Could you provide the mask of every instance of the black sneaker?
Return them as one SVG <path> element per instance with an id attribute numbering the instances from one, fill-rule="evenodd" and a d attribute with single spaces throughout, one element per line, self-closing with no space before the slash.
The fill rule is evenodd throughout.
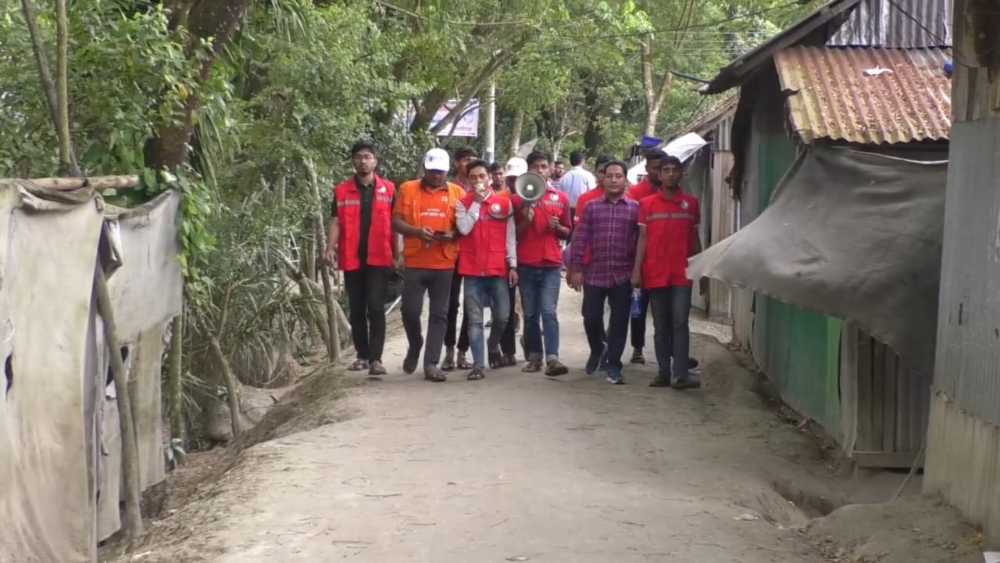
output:
<path id="1" fill-rule="evenodd" d="M 592 351 L 585 365 L 585 372 L 588 376 L 594 374 L 602 365 L 606 367 L 606 348 L 596 355 Z"/>
<path id="2" fill-rule="evenodd" d="M 671 386 L 677 390 L 701 388 L 701 383 L 697 376 L 689 375 L 688 377 L 676 378 L 671 382 Z"/>
<path id="3" fill-rule="evenodd" d="M 649 384 L 650 387 L 671 387 L 671 382 L 669 377 L 661 375 L 657 375 Z"/>
<path id="4" fill-rule="evenodd" d="M 630 361 L 631 364 L 635 364 L 644 365 L 646 362 L 641 348 L 635 348 Z"/>
<path id="5" fill-rule="evenodd" d="M 407 374 L 411 374 L 415 372 L 418 362 L 420 354 L 420 347 L 415 348 L 408 348 L 408 350 L 403 363 L 403 371 Z"/>

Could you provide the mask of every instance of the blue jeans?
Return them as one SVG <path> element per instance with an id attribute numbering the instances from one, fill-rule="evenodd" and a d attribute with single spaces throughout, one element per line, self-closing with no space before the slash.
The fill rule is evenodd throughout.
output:
<path id="1" fill-rule="evenodd" d="M 484 320 L 483 310 L 488 306 L 492 308 L 492 325 L 489 338 L 489 350 L 497 350 L 508 320 L 510 311 L 508 280 L 502 277 L 479 277 L 465 276 L 464 281 L 464 318 L 468 320 L 468 337 L 475 368 L 485 368 L 483 328 Z"/>
<path id="2" fill-rule="evenodd" d="M 524 319 L 524 331 L 526 352 L 529 360 L 557 359 L 559 355 L 559 325 L 557 315 L 558 298 L 561 285 L 561 267 L 529 267 L 523 266 L 518 269 Z M 544 356 L 542 337 L 544 332 Z M 542 330 L 539 326 L 540 319 L 542 324 Z"/>

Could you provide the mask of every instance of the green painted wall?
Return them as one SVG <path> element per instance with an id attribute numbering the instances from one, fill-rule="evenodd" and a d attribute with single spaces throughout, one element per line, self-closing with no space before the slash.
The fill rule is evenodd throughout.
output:
<path id="1" fill-rule="evenodd" d="M 777 301 L 759 293 L 755 331 L 761 331 L 755 341 L 762 344 L 764 349 L 756 351 L 768 376 L 778 387 L 783 397 L 793 408 L 823 425 L 828 432 L 836 437 L 840 436 L 839 360 L 841 325 L 840 320 Z M 760 210 L 767 207 L 775 187 L 795 160 L 796 148 L 783 130 L 763 134 L 757 163 L 760 182 Z"/>

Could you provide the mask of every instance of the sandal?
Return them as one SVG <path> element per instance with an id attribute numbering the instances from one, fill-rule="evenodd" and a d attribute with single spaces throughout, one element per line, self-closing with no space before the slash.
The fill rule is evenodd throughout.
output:
<path id="1" fill-rule="evenodd" d="M 369 364 L 367 360 L 361 359 L 357 359 L 347 368 L 349 372 L 350 371 L 361 371 L 369 369 Z"/>
<path id="2" fill-rule="evenodd" d="M 456 368 L 464 370 L 467 369 L 471 369 L 475 366 L 468 360 L 465 352 L 460 351 L 455 365 Z"/>
<path id="3" fill-rule="evenodd" d="M 516 366 L 517 362 L 516 358 L 514 354 L 510 354 L 508 355 L 504 355 L 501 361 L 501 367 L 507 367 Z"/>
<path id="4" fill-rule="evenodd" d="M 529 360 L 526 364 L 522 369 L 522 372 L 527 373 L 536 373 L 542 371 L 542 362 L 539 360 Z"/>
<path id="5" fill-rule="evenodd" d="M 484 379 L 485 375 L 481 368 L 475 368 L 467 374 L 467 380 L 472 381 Z"/>

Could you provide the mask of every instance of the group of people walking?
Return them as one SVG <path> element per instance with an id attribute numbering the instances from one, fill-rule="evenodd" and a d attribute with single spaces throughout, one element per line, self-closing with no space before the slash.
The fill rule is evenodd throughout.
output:
<path id="1" fill-rule="evenodd" d="M 630 188 L 625 161 L 600 157 L 594 177 L 584 168 L 582 154 L 571 154 L 572 167 L 557 186 L 552 180 L 553 163 L 547 153 L 533 152 L 526 159 L 512 158 L 503 167 L 480 160 L 472 149 L 456 150 L 453 177 L 451 157 L 443 148 L 430 149 L 423 158 L 423 177 L 396 186 L 376 174 L 378 155 L 373 145 L 360 141 L 350 149 L 355 175 L 334 188 L 327 261 L 343 270 L 357 359 L 349 368 L 380 376 L 387 373 L 381 359 L 385 338 L 384 302 L 393 270 L 403 268 L 402 316 L 409 346 L 402 367 L 407 375 L 417 370 L 421 359 L 426 381 L 446 382 L 448 370 L 467 369 L 467 380 L 483 379 L 487 366 L 493 369 L 516 365 L 516 318 L 513 314 L 516 295 L 520 293 L 523 322 L 524 372 L 557 377 L 570 371 L 560 360 L 558 304 L 564 270 L 569 287 L 584 293 L 582 311 L 590 352 L 585 368 L 589 375 L 605 370 L 609 383 L 624 384 L 622 357 L 631 323 L 634 364 L 646 363 L 643 354 L 647 309 L 652 310 L 658 376 L 650 384 L 681 389 L 701 386 L 690 370 L 688 321 L 692 285 L 686 274 L 687 258 L 701 250 L 697 228 L 700 216 L 698 200 L 682 191 L 683 163 L 660 150 L 646 150 L 646 179 Z M 516 178 L 529 171 L 546 179 L 547 185 L 541 197 L 528 202 L 515 192 Z M 426 295 L 430 307 L 425 339 L 421 319 Z M 491 310 L 490 336 L 485 336 L 484 310 Z M 457 323 L 460 297 L 464 313 L 460 329 Z M 610 307 L 610 321 L 605 322 L 605 309 Z"/>

